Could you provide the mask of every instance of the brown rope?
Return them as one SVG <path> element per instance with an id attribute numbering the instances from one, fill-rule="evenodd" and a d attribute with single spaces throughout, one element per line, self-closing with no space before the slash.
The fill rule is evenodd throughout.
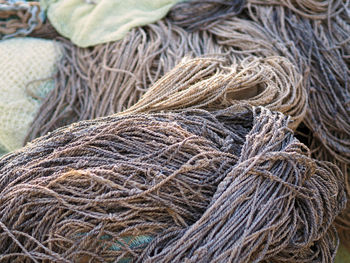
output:
<path id="1" fill-rule="evenodd" d="M 190 0 L 189 1 L 181 2 L 174 6 L 171 10 L 168 16 L 173 23 L 182 27 L 190 31 L 201 30 L 205 30 L 213 26 L 220 21 L 239 14 L 244 10 L 246 0 Z"/>
<path id="2" fill-rule="evenodd" d="M 214 39 L 206 32 L 195 32 L 190 34 L 179 27 L 172 25 L 169 21 L 165 20 L 148 26 L 133 29 L 126 37 L 119 41 L 90 48 L 77 48 L 65 40 L 63 44 L 65 54 L 62 62 L 58 65 L 59 71 L 55 79 L 55 88 L 43 103 L 28 133 L 27 141 L 28 141 L 64 125 L 72 123 L 76 121 L 105 116 L 124 110 L 136 103 L 145 92 L 147 88 L 175 66 L 185 55 L 196 57 L 205 54 L 215 56 L 222 53 L 220 46 L 216 45 Z"/>
<path id="3" fill-rule="evenodd" d="M 66 55 L 60 66 L 60 70 L 56 78 L 56 87 L 43 103 L 28 133 L 27 141 L 44 134 L 66 124 L 81 120 L 105 116 L 127 109 L 138 101 L 150 85 L 157 81 L 163 74 L 171 70 L 184 56 L 195 57 L 212 54 L 213 60 L 222 60 L 225 56 L 225 64 L 230 67 L 225 69 L 225 75 L 212 75 L 211 80 L 203 80 L 201 74 L 191 76 L 192 81 L 204 81 L 205 85 L 217 84 L 211 88 L 210 99 L 219 98 L 222 104 L 219 108 L 230 106 L 234 100 L 248 98 L 241 94 L 250 88 L 252 95 L 259 93 L 259 89 L 263 92 L 250 101 L 254 105 L 268 105 L 273 110 L 278 110 L 293 116 L 294 129 L 304 116 L 306 108 L 306 93 L 302 86 L 301 78 L 293 65 L 281 58 L 274 57 L 260 63 L 258 58 L 245 58 L 239 54 L 232 54 L 230 50 L 222 51 L 227 46 L 216 43 L 216 39 L 205 31 L 188 33 L 166 21 L 148 27 L 134 29 L 125 39 L 111 44 L 101 45 L 91 49 L 77 48 L 65 42 Z M 196 101 L 203 103 L 209 102 L 208 91 L 203 91 Z M 171 80 L 166 80 L 168 84 L 167 88 L 161 83 L 164 92 L 176 92 L 176 88 L 172 87 Z M 180 105 L 186 101 L 176 100 L 178 109 L 195 106 L 195 102 L 189 105 Z M 197 85 L 188 89 L 196 98 L 195 90 L 201 85 Z M 226 83 L 230 83 L 230 90 L 221 83 L 222 77 Z M 212 73 L 218 69 L 215 63 L 210 68 Z M 159 89 L 155 88 L 157 94 L 151 95 L 158 97 Z M 184 77 L 188 72 L 179 72 Z M 189 84 L 180 81 L 177 86 L 181 88 L 180 83 Z M 217 103 L 209 106 L 215 108 Z M 196 72 L 196 67 L 190 72 Z M 176 81 L 182 80 L 177 76 Z M 172 105 L 169 109 L 176 109 Z M 173 97 L 178 95 L 174 93 Z"/>
<path id="4" fill-rule="evenodd" d="M 46 260 L 62 262 L 105 262 L 109 260 L 117 262 L 122 258 L 140 262 L 332 262 L 337 248 L 337 236 L 330 224 L 345 204 L 345 195 L 342 175 L 339 169 L 330 163 L 319 162 L 312 159 L 308 149 L 296 139 L 288 126 L 289 118 L 262 107 L 253 108 L 238 104 L 227 109 L 210 113 L 203 110 L 194 110 L 175 113 L 112 116 L 90 121 L 79 122 L 57 130 L 0 159 L 0 251 L 3 262 L 41 262 Z M 131 249 L 124 237 L 146 235 L 153 239 L 145 247 Z"/>
<path id="5" fill-rule="evenodd" d="M 346 178 L 346 187 L 349 194 L 350 192 L 349 170 L 350 158 L 350 109 L 348 105 L 350 101 L 349 60 L 344 59 L 349 52 L 341 42 L 344 37 L 343 31 L 350 33 L 349 28 L 342 30 L 338 25 L 340 19 L 333 19 L 325 23 L 311 23 L 304 19 L 297 20 L 289 15 L 283 18 L 286 23 L 286 31 L 291 32 L 298 32 L 294 41 L 299 38 L 298 48 L 310 69 L 309 98 L 309 109 L 304 121 L 307 126 L 312 132 L 312 141 L 310 145 L 314 157 L 320 160 L 327 160 L 337 164 L 341 168 Z M 349 245 L 350 217 L 350 205 L 348 205 L 344 213 L 338 218 L 336 222 L 341 234 L 343 240 Z M 266 17 L 267 9 L 260 8 L 261 12 L 260 17 Z M 284 14 L 278 7 L 274 12 L 276 14 Z M 304 36 L 306 31 L 310 31 L 308 38 Z M 271 22 L 265 21 L 264 28 Z M 348 11 L 349 9 L 349 2 L 347 1 Z"/>
<path id="6" fill-rule="evenodd" d="M 282 1 L 278 0 L 247 0 L 248 4 L 261 5 L 276 5 L 283 6 L 292 11 L 296 14 L 309 19 L 321 20 L 325 20 L 336 17 L 339 13 L 343 11 L 349 7 L 349 0 L 321 0 L 323 1 L 317 0 L 286 0 Z"/>
<path id="7" fill-rule="evenodd" d="M 225 12 L 221 1 L 206 1 L 202 7 L 197 3 L 193 12 L 188 9 L 182 14 L 175 10 L 181 10 L 180 6 L 175 7 L 173 16 L 154 25 L 135 29 L 123 40 L 89 49 L 79 49 L 66 43 L 66 55 L 56 79 L 56 88 L 43 104 L 28 135 L 28 141 L 61 126 L 75 121 L 104 116 L 125 110 L 136 103 L 153 83 L 170 70 L 187 54 L 191 57 L 213 54 L 214 59 L 222 59 L 222 53 L 230 60 L 226 65 L 232 65 L 248 57 L 259 57 L 263 59 L 282 56 L 295 66 L 295 71 L 302 75 L 303 81 L 301 91 L 307 92 L 308 108 L 304 122 L 311 132 L 310 145 L 313 157 L 335 163 L 341 168 L 346 178 L 346 188 L 350 192 L 348 169 L 350 161 L 350 117 L 348 104 L 350 100 L 349 87 L 349 21 L 349 0 L 323 1 L 307 0 L 269 1 L 249 0 L 245 9 L 238 12 L 236 16 L 230 15 L 216 21 L 209 20 L 207 25 L 204 20 L 202 30 L 189 33 L 178 25 L 173 25 L 177 21 L 175 13 L 185 21 L 196 13 L 195 9 L 205 11 L 208 6 L 216 10 L 219 18 L 221 11 Z M 350 229 L 350 206 L 336 222 L 344 234 Z M 163 104 L 158 109 L 180 109 L 179 105 L 171 105 L 168 100 L 167 105 Z M 180 83 L 168 88 L 173 91 L 181 87 Z M 303 112 L 304 108 L 300 106 L 296 113 Z M 158 92 L 164 88 L 154 86 Z M 188 107 L 198 107 L 189 103 Z M 186 28 L 190 24 L 181 24 Z M 216 98 L 213 92 L 210 98 Z M 208 103 L 203 96 L 204 104 Z M 196 98 L 193 92 L 191 98 Z"/>
<path id="8" fill-rule="evenodd" d="M 340 29 L 330 33 L 326 22 L 313 22 L 309 19 L 298 15 L 284 7 L 274 6 L 250 5 L 248 10 L 251 18 L 255 21 L 249 21 L 245 19 L 235 18 L 228 19 L 207 30 L 215 36 L 219 44 L 226 46 L 225 51 L 233 54 L 238 53 L 246 56 L 253 55 L 260 57 L 266 57 L 279 55 L 287 58 L 297 67 L 299 72 L 303 72 L 304 87 L 308 92 L 308 109 L 304 122 L 311 131 L 312 139 L 310 146 L 314 157 L 320 160 L 327 160 L 337 164 L 348 178 L 348 166 L 350 162 L 350 111 L 348 104 L 350 100 L 349 85 L 349 70 L 347 56 L 349 49 L 341 42 L 346 43 L 345 33 L 348 29 L 344 23 L 332 18 L 331 24 L 334 29 Z M 339 219 L 338 225 L 344 233 L 344 229 L 350 230 L 350 207 L 342 216 L 347 219 Z M 346 184 L 349 192 L 349 179 L 346 179 Z"/>
<path id="9" fill-rule="evenodd" d="M 126 110 L 121 114 L 158 112 L 167 111 L 181 111 L 185 109 L 193 109 L 200 108 L 208 110 L 213 110 L 224 109 L 241 101 L 257 106 L 262 105 L 272 110 L 276 110 L 293 117 L 290 123 L 291 128 L 295 129 L 303 119 L 307 108 L 307 97 L 306 92 L 303 88 L 301 76 L 290 62 L 282 57 L 270 57 L 263 59 L 251 56 L 235 62 L 231 66 L 228 61 L 209 58 L 200 58 L 194 59 L 181 63 L 163 77 L 152 86 L 135 105 Z"/>

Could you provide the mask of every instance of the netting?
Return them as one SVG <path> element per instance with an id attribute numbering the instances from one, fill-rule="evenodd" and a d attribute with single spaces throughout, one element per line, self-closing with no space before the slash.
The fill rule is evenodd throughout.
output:
<path id="1" fill-rule="evenodd" d="M 0 147 L 5 151 L 9 151 L 17 149 L 23 145 L 26 134 L 43 101 L 54 87 L 54 83 L 53 79 L 57 63 L 62 55 L 61 49 L 59 44 L 49 40 L 44 40 L 28 38 L 11 39 L 0 41 L 0 69 L 1 73 L 0 84 Z"/>

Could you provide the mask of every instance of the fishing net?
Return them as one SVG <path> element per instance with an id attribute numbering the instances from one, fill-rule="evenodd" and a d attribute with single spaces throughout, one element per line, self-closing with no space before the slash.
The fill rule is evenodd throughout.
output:
<path id="1" fill-rule="evenodd" d="M 14 150 L 19 148 L 23 145 L 26 134 L 43 100 L 54 87 L 54 82 L 52 79 L 56 68 L 56 64 L 62 55 L 59 43 L 49 40 L 45 40 L 30 38 L 16 38 L 0 41 L 0 70 L 1 74 L 0 81 L 0 147 L 4 152 Z"/>
<path id="2" fill-rule="evenodd" d="M 25 147 L 0 159 L 0 252 L 4 261 L 19 262 L 40 262 L 46 260 L 64 262 L 109 262 L 258 262 L 331 262 L 334 258 L 338 243 L 336 233 L 331 224 L 345 204 L 345 195 L 342 174 L 334 164 L 312 160 L 308 148 L 297 140 L 288 126 L 290 119 L 277 112 L 272 112 L 265 108 L 238 104 L 224 110 L 210 113 L 200 109 L 174 113 L 164 113 L 120 116 L 116 115 L 89 121 L 79 122 L 57 130 L 30 143 Z"/>

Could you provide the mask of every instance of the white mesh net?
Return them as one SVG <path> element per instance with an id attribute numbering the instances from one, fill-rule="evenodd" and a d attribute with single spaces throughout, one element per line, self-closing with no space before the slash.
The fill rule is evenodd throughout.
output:
<path id="1" fill-rule="evenodd" d="M 29 38 L 17 38 L 0 41 L 0 151 L 11 151 L 20 148 L 23 144 L 28 128 L 41 104 L 42 98 L 46 96 L 53 87 L 54 83 L 52 77 L 55 71 L 57 62 L 62 57 L 62 51 L 58 43 L 48 40 Z"/>

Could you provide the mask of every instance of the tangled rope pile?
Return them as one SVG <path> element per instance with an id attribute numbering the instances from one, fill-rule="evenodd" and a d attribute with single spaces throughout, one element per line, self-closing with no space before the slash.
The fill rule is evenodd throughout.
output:
<path id="1" fill-rule="evenodd" d="M 171 24 L 167 19 L 148 26 L 133 29 L 126 37 L 119 41 L 90 48 L 78 48 L 69 43 L 64 42 L 65 55 L 59 67 L 59 72 L 56 78 L 55 90 L 51 93 L 43 103 L 28 133 L 27 142 L 57 128 L 76 121 L 105 116 L 124 110 L 137 102 L 146 91 L 148 87 L 173 68 L 186 55 L 196 57 L 203 55 L 213 55 L 222 54 L 220 46 L 216 45 L 214 39 L 205 32 L 197 32 L 190 34 L 178 26 Z"/>
<path id="2" fill-rule="evenodd" d="M 173 113 L 114 116 L 76 123 L 33 141 L 25 147 L 0 159 L 0 251 L 3 260 L 19 259 L 37 262 L 45 260 L 86 262 L 90 260 L 97 262 L 128 260 L 139 262 L 248 262 L 254 261 L 277 262 L 331 262 L 334 258 L 337 246 L 337 235 L 331 224 L 346 202 L 342 175 L 339 169 L 330 163 L 319 162 L 311 158 L 309 150 L 294 137 L 292 130 L 287 126 L 290 119 L 277 112 L 272 112 L 265 108 L 238 104 L 227 109 L 210 113 L 203 110 L 195 110 Z M 149 237 L 144 246 L 131 249 L 126 240 L 131 236 Z"/>
<path id="3" fill-rule="evenodd" d="M 44 12 L 40 8 L 39 2 L 31 2 L 23 0 L 0 0 L 0 39 L 6 39 L 11 38 L 15 36 L 24 36 L 28 35 L 33 31 L 41 27 L 45 19 Z"/>
<path id="4" fill-rule="evenodd" d="M 346 190 L 350 192 L 350 107 L 349 75 L 350 55 L 350 0 L 291 0 L 201 1 L 196 0 L 176 5 L 168 17 L 154 24 L 134 29 L 122 40 L 89 48 L 78 48 L 62 38 L 65 54 L 55 78 L 55 88 L 42 105 L 28 133 L 27 142 L 43 134 L 24 148 L 0 158 L 0 255 L 4 261 L 13 261 L 106 262 L 296 262 L 333 262 L 338 244 L 338 237 L 334 227 L 334 219 L 343 239 L 347 239 L 350 228 L 350 204 L 341 216 L 335 219 L 346 205 Z M 307 130 L 305 147 L 292 134 L 300 125 Z M 89 121 L 81 121 L 108 115 L 112 116 Z M 74 122 L 78 123 L 53 131 L 62 126 Z"/>
<path id="5" fill-rule="evenodd" d="M 325 20 L 329 19 L 334 18 L 341 12 L 345 9 L 346 6 L 349 6 L 349 0 L 326 0 L 322 1 L 314 0 L 287 0 L 283 1 L 273 0 L 247 0 L 248 4 L 259 5 L 270 5 L 283 6 L 292 11 L 298 15 L 302 16 L 302 17 L 314 20 Z"/>
<path id="6" fill-rule="evenodd" d="M 200 30 L 204 30 L 214 25 L 220 21 L 230 17 L 236 16 L 242 12 L 245 6 L 245 0 L 225 1 L 227 0 L 193 0 L 179 3 L 173 7 L 168 16 L 173 23 L 184 28 L 189 31 Z"/>
<path id="7" fill-rule="evenodd" d="M 315 8 L 315 1 L 254 1 L 247 1 L 247 7 L 243 16 L 227 18 L 207 29 L 224 51 L 232 56 L 239 54 L 245 56 L 253 55 L 264 58 L 272 56 L 282 56 L 288 59 L 297 67 L 297 71 L 303 75 L 303 88 L 308 94 L 308 110 L 303 122 L 310 131 L 308 141 L 314 158 L 330 161 L 337 164 L 342 170 L 346 177 L 346 189 L 350 190 L 349 168 L 350 160 L 350 109 L 348 105 L 350 100 L 349 85 L 349 34 L 350 30 L 349 1 L 325 1 L 324 5 L 318 5 L 319 9 Z M 350 205 L 343 214 L 337 220 L 337 224 L 346 238 L 350 230 Z M 303 5 L 308 8 L 301 8 L 297 5 Z M 295 7 L 301 12 L 295 12 Z"/>
<path id="8" fill-rule="evenodd" d="M 270 58 L 267 63 L 259 62 L 259 59 L 230 53 L 230 51 L 223 51 L 224 45 L 216 43 L 215 37 L 206 31 L 198 31 L 189 33 L 177 26 L 171 24 L 168 19 L 153 25 L 135 29 L 124 39 L 115 43 L 97 46 L 92 49 L 77 48 L 68 43 L 65 44 L 66 55 L 60 66 L 60 70 L 56 80 L 56 88 L 47 98 L 41 107 L 28 133 L 27 142 L 59 127 L 76 121 L 105 116 L 128 109 L 138 101 L 148 88 L 169 71 L 186 56 L 190 57 L 211 56 L 214 60 L 222 60 L 225 56 L 225 81 L 234 85 L 241 85 L 239 94 L 249 89 L 257 96 L 258 90 L 254 85 L 259 83 L 259 89 L 264 90 L 258 97 L 251 101 L 252 105 L 269 105 L 271 109 L 292 115 L 295 120 L 294 127 L 298 125 L 304 116 L 307 104 L 307 93 L 302 87 L 302 81 L 300 75 L 291 63 L 281 58 Z M 231 100 L 227 96 L 235 96 L 240 99 L 237 94 L 228 94 L 231 90 L 224 91 L 217 78 L 219 75 L 213 72 L 221 70 L 215 62 L 204 74 L 212 74 L 212 82 L 219 84 L 211 88 L 211 98 L 223 96 L 220 100 Z M 184 101 L 177 100 L 179 109 L 185 108 Z M 200 74 L 193 76 L 193 81 L 198 81 L 202 78 Z M 225 101 L 221 108 L 230 106 L 233 102 Z M 242 81 L 239 74 L 247 74 Z M 172 92 L 164 88 L 164 93 Z M 172 79 L 167 77 L 168 83 Z M 202 96 L 209 95 L 202 92 Z M 184 71 L 181 76 L 187 75 Z M 194 68 L 193 74 L 198 69 Z M 250 75 L 253 79 L 249 80 Z"/>
<path id="9" fill-rule="evenodd" d="M 136 104 L 126 110 L 122 114 L 170 111 L 182 111 L 185 109 L 193 109 L 200 108 L 208 110 L 215 110 L 227 108 L 241 101 L 256 106 L 265 106 L 269 109 L 279 111 L 292 117 L 289 126 L 295 130 L 304 117 L 307 107 L 307 95 L 305 90 L 303 89 L 301 76 L 290 62 L 282 57 L 269 57 L 264 59 L 252 56 L 237 61 L 231 65 L 225 65 L 228 61 L 209 58 L 200 58 L 194 59 L 181 63 L 154 84 Z"/>

